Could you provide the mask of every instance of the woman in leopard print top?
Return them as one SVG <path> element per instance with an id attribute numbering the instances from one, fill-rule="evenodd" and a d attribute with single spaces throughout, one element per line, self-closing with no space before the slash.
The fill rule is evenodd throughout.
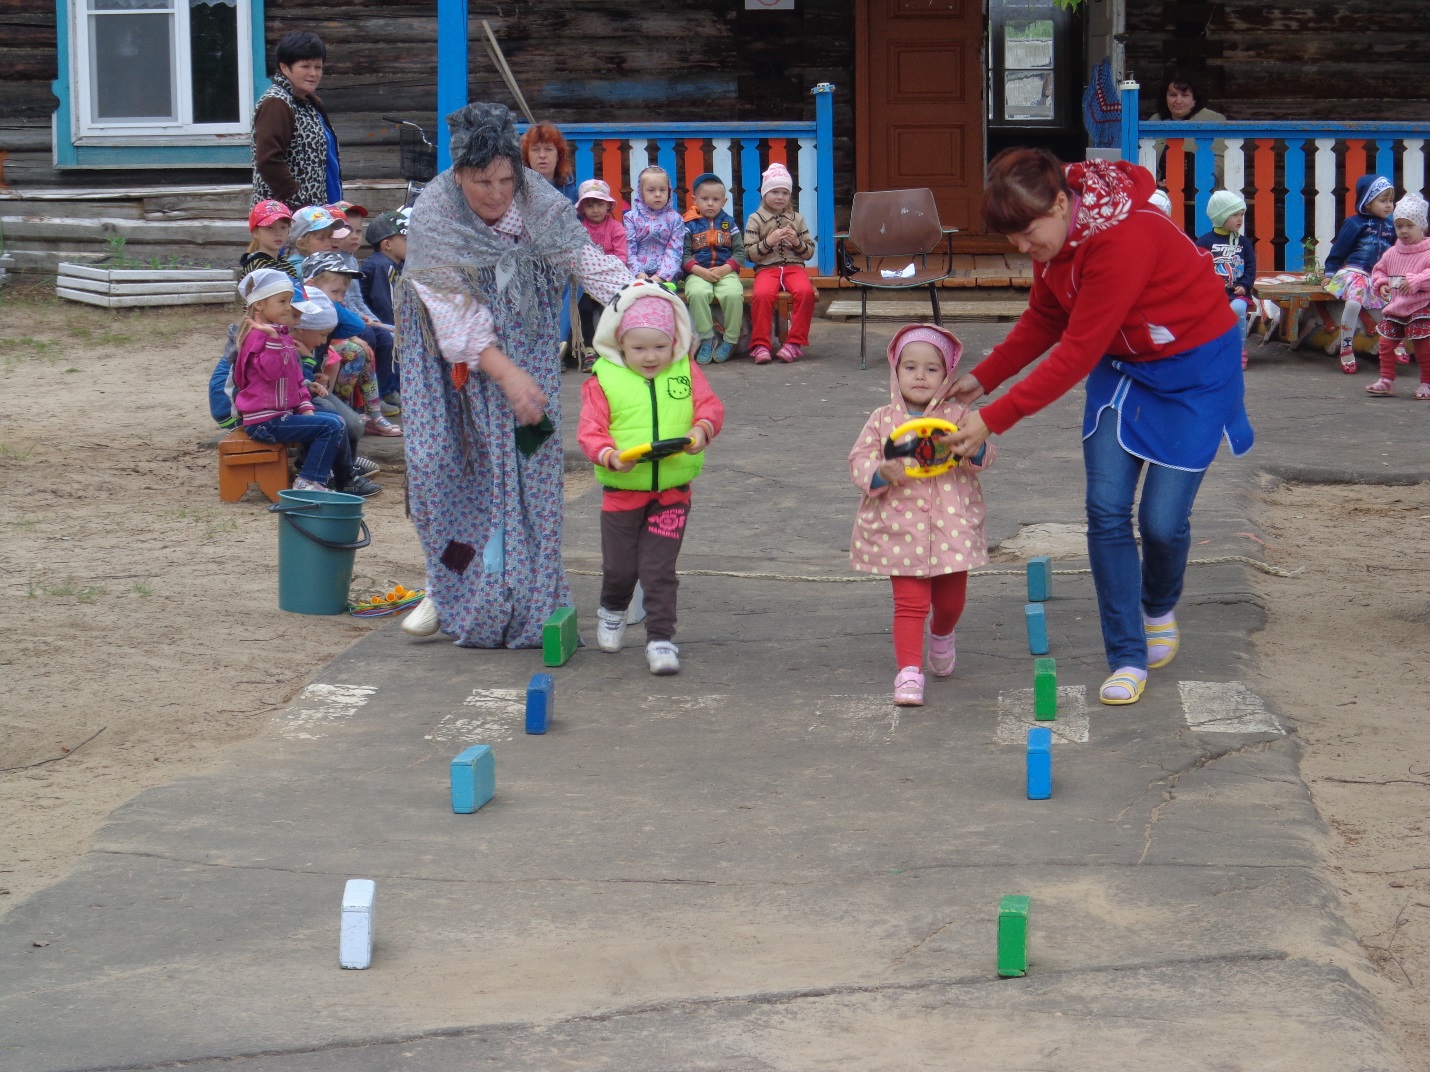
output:
<path id="1" fill-rule="evenodd" d="M 268 198 L 280 201 L 295 210 L 304 206 L 329 204 L 343 199 L 337 141 L 316 90 L 321 79 L 327 50 L 322 40 L 313 33 L 297 32 L 286 35 L 277 44 L 275 59 L 277 69 L 271 86 L 255 107 L 252 141 L 253 157 L 253 205 Z"/>

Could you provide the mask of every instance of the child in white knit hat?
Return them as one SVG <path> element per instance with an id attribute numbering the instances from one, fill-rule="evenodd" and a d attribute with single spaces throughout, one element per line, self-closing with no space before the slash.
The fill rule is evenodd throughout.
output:
<path id="1" fill-rule="evenodd" d="M 1247 205 L 1240 195 L 1228 190 L 1217 190 L 1210 197 L 1206 211 L 1214 229 L 1196 238 L 1196 244 L 1211 254 L 1217 275 L 1223 280 L 1232 308 L 1241 322 L 1243 331 L 1242 368 L 1247 367 L 1248 353 L 1245 338 L 1256 273 L 1255 251 L 1253 245 L 1243 234 Z"/>
<path id="2" fill-rule="evenodd" d="M 1413 398 L 1430 402 L 1430 359 L 1425 356 L 1430 345 L 1417 346 L 1418 341 L 1430 337 L 1430 240 L 1427 236 L 1427 202 L 1419 193 L 1409 192 L 1395 205 L 1392 214 L 1397 241 L 1376 262 L 1371 273 L 1371 289 L 1385 304 L 1378 330 L 1380 378 L 1365 389 L 1374 398 L 1394 395 L 1398 345 L 1403 343 L 1406 350 L 1419 350 L 1420 381 Z"/>
<path id="3" fill-rule="evenodd" d="M 769 363 L 774 355 L 786 362 L 798 361 L 807 345 L 816 297 L 805 263 L 814 253 L 814 242 L 802 213 L 792 208 L 793 186 L 789 171 L 783 164 L 773 163 L 763 172 L 761 186 L 762 204 L 747 220 L 744 237 L 746 255 L 755 270 L 752 300 L 750 354 L 756 364 Z M 774 306 L 781 290 L 788 292 L 794 301 L 788 336 L 775 355 L 771 354 L 771 329 Z"/>

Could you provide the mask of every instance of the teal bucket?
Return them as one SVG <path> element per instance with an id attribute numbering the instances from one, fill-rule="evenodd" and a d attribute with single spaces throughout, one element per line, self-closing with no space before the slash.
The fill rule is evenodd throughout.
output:
<path id="1" fill-rule="evenodd" d="M 368 546 L 372 540 L 363 516 L 364 499 L 359 496 L 331 491 L 280 491 L 279 501 L 268 509 L 280 515 L 278 553 L 278 601 L 281 611 L 313 615 L 337 615 L 347 610 L 354 560 L 354 551 Z"/>

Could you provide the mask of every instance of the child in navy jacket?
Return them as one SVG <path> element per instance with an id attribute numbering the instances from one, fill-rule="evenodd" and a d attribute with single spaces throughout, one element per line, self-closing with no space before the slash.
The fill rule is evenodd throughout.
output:
<path id="1" fill-rule="evenodd" d="M 1255 250 L 1251 242 L 1242 234 L 1246 211 L 1245 201 L 1237 194 L 1227 190 L 1217 190 L 1210 196 L 1207 211 L 1214 229 L 1197 237 L 1196 244 L 1211 254 L 1216 274 L 1223 280 L 1231 306 L 1243 328 L 1242 368 L 1246 367 L 1249 358 L 1244 335 L 1249 321 L 1247 316 L 1256 274 Z"/>
<path id="2" fill-rule="evenodd" d="M 1345 221 L 1326 258 L 1325 271 L 1330 278 L 1326 285 L 1327 291 L 1344 301 L 1339 348 L 1342 371 L 1350 375 L 1357 372 L 1352 340 L 1363 308 L 1379 310 L 1384 304 L 1371 286 L 1370 274 L 1375 264 L 1396 239 L 1394 225 L 1390 218 L 1394 203 L 1394 190 L 1390 180 L 1380 175 L 1365 175 L 1356 182 L 1357 213 Z"/>

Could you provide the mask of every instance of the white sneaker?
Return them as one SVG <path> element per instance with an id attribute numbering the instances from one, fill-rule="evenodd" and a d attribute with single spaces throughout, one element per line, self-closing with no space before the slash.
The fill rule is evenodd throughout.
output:
<path id="1" fill-rule="evenodd" d="M 627 623 L 625 611 L 614 611 L 598 606 L 597 617 L 597 645 L 603 652 L 620 652 Z"/>
<path id="2" fill-rule="evenodd" d="M 414 637 L 425 637 L 436 633 L 439 627 L 439 616 L 437 607 L 431 597 L 424 597 L 415 608 L 404 617 L 401 627 L 404 632 Z"/>
<path id="3" fill-rule="evenodd" d="M 671 641 L 656 640 L 648 642 L 646 650 L 647 662 L 651 673 L 660 676 L 671 675 L 679 673 L 680 667 L 678 656 L 678 647 Z"/>

